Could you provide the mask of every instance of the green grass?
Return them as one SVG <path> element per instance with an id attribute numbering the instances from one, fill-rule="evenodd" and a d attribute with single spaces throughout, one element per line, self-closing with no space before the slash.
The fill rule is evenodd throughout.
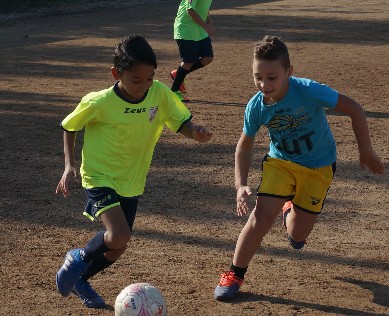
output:
<path id="1" fill-rule="evenodd" d="M 0 0 L 0 13 L 19 13 L 24 12 L 33 11 L 40 8 L 47 7 L 56 7 L 69 4 L 88 3 L 93 3 L 97 1 L 89 0 L 15 0 L 11 1 L 7 0 Z"/>

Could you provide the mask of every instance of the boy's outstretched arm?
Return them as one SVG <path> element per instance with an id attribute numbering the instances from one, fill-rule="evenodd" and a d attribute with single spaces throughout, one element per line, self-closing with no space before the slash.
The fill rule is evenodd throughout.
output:
<path id="1" fill-rule="evenodd" d="M 187 137 L 195 140 L 201 143 L 208 142 L 212 137 L 213 133 L 206 128 L 200 125 L 193 124 L 191 121 L 189 121 L 181 128 L 180 133 Z"/>
<path id="2" fill-rule="evenodd" d="M 334 110 L 338 112 L 343 113 L 347 115 L 351 118 L 353 131 L 356 137 L 357 142 L 360 155 L 360 162 L 361 168 L 365 169 L 369 169 L 372 173 L 377 174 L 384 174 L 384 166 L 381 160 L 375 152 L 372 146 L 367 122 L 362 106 L 354 100 L 342 94 L 339 94 L 337 104 Z"/>
<path id="3" fill-rule="evenodd" d="M 70 192 L 68 188 L 68 184 L 71 177 L 77 178 L 77 172 L 75 167 L 75 163 L 74 150 L 76 137 L 77 133 L 73 132 L 74 133 L 64 131 L 63 137 L 64 145 L 65 169 L 61 179 L 58 184 L 56 190 L 56 194 L 62 193 L 64 197 L 70 196 Z"/>
<path id="4" fill-rule="evenodd" d="M 240 138 L 236 147 L 235 158 L 235 185 L 237 192 L 236 200 L 237 206 L 237 214 L 240 216 L 247 214 L 250 210 L 250 208 L 247 202 L 249 197 L 252 193 L 251 189 L 248 185 L 248 177 L 249 171 L 252 161 L 252 153 L 254 145 L 254 137 L 249 137 L 242 133 Z"/>

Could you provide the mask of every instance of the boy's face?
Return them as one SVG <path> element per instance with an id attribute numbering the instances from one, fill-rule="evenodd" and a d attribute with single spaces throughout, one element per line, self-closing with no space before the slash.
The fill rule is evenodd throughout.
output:
<path id="1" fill-rule="evenodd" d="M 293 68 L 291 65 L 286 71 L 282 65 L 280 60 L 258 60 L 254 59 L 253 64 L 253 70 L 254 82 L 256 86 L 263 94 L 265 98 L 265 102 L 271 104 L 281 100 L 288 92 L 289 84 L 289 78 L 292 74 Z"/>
<path id="2" fill-rule="evenodd" d="M 143 97 L 147 91 L 152 85 L 155 72 L 154 66 L 150 65 L 142 64 L 136 64 L 121 73 L 114 67 L 111 68 L 111 71 L 113 78 L 120 81 L 118 87 L 123 96 L 127 98 L 131 101 L 137 101 L 143 98 Z"/>

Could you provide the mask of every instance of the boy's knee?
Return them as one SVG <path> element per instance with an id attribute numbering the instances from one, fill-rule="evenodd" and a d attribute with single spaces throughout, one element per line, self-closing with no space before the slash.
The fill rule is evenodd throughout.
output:
<path id="1" fill-rule="evenodd" d="M 288 238 L 289 242 L 294 249 L 298 250 L 303 248 L 306 243 L 306 241 L 305 240 L 301 241 L 295 241 L 292 237 L 288 236 Z"/>
<path id="2" fill-rule="evenodd" d="M 214 59 L 214 57 L 202 57 L 201 60 L 202 65 L 205 66 L 209 65 Z"/>
<path id="3" fill-rule="evenodd" d="M 108 232 L 106 235 L 105 242 L 107 246 L 111 249 L 119 249 L 124 248 L 123 252 L 124 251 L 131 237 L 131 232 L 128 228 L 128 230 L 120 230 Z"/>
<path id="4" fill-rule="evenodd" d="M 127 245 L 118 249 L 111 250 L 105 254 L 106 259 L 113 262 L 118 260 L 123 253 L 124 253 L 127 248 Z"/>

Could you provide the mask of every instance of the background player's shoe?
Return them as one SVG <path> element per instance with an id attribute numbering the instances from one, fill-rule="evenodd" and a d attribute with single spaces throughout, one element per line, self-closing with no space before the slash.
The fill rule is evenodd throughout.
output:
<path id="1" fill-rule="evenodd" d="M 221 301 L 224 300 L 229 300 L 234 298 L 239 290 L 244 281 L 244 280 L 237 277 L 233 271 L 227 271 L 221 275 L 221 278 L 219 283 L 216 287 L 214 291 L 214 298 Z"/>
<path id="2" fill-rule="evenodd" d="M 180 90 L 182 93 L 186 93 L 185 81 L 185 79 L 183 83 L 182 82 L 180 86 Z M 170 76 L 174 81 L 176 77 L 177 70 L 173 70 L 170 72 Z"/>
<path id="3" fill-rule="evenodd" d="M 83 301 L 83 305 L 84 305 L 90 308 L 101 308 L 106 306 L 106 304 L 101 296 L 96 293 L 96 292 L 91 286 L 88 281 L 79 278 L 74 286 L 74 287 L 71 292 L 77 296 Z"/>
<path id="4" fill-rule="evenodd" d="M 176 94 L 181 101 L 185 103 L 186 102 L 190 102 L 190 100 L 184 95 L 183 94 L 181 91 L 175 91 L 174 93 Z"/>
<path id="5" fill-rule="evenodd" d="M 73 249 L 66 254 L 64 263 L 58 271 L 56 275 L 56 285 L 58 290 L 63 297 L 69 295 L 75 284 L 85 270 L 87 263 L 82 260 L 80 251 L 83 249 Z"/>

